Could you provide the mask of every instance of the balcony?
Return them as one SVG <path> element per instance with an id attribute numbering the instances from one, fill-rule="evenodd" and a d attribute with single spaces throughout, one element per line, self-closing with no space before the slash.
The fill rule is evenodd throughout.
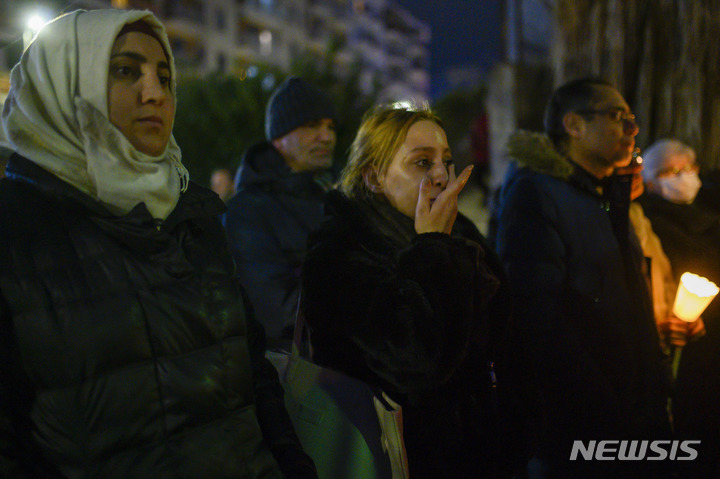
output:
<path id="1" fill-rule="evenodd" d="M 202 2 L 195 0 L 179 0 L 174 2 L 167 2 L 165 9 L 165 16 L 166 20 L 181 20 L 202 25 L 205 23 L 204 12 Z"/>

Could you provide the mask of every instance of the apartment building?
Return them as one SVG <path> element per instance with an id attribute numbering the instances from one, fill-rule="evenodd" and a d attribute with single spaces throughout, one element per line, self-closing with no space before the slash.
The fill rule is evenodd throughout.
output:
<path id="1" fill-rule="evenodd" d="M 301 57 L 322 63 L 332 48 L 335 69 L 341 79 L 356 63 L 361 69 L 361 85 L 369 91 L 377 84 L 381 87 L 380 97 L 385 100 L 412 99 L 423 102 L 429 95 L 429 57 L 430 27 L 390 0 L 78 0 L 65 2 L 49 0 L 45 3 L 25 0 L 2 0 L 0 8 L 0 102 L 8 86 L 8 71 L 22 50 L 23 36 L 30 33 L 25 23 L 31 14 L 38 13 L 47 19 L 61 12 L 82 8 L 138 8 L 151 10 L 164 22 L 171 40 L 180 75 L 201 75 L 218 72 L 240 75 L 254 74 L 258 65 L 269 65 L 288 72 L 294 60 Z"/>
<path id="2" fill-rule="evenodd" d="M 354 62 L 358 62 L 361 69 L 361 84 L 369 91 L 375 82 L 382 86 L 381 96 L 385 99 L 427 99 L 429 91 L 429 45 L 431 33 L 429 27 L 390 0 L 219 0 L 168 0 L 159 13 L 168 28 L 179 65 L 187 72 L 201 74 L 217 71 L 239 75 L 253 74 L 253 66 L 267 64 L 288 72 L 294 60 L 304 55 L 321 64 L 332 48 L 334 54 L 335 72 L 341 77 L 349 71 Z"/>

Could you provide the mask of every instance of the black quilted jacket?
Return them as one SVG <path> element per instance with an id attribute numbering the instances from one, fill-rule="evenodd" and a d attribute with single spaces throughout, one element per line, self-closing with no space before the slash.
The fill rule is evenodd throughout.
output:
<path id="1" fill-rule="evenodd" d="M 8 178 L 0 182 L 0 455 L 0 477 L 237 478 L 282 478 L 278 461 L 290 477 L 314 477 L 314 466 L 301 451 L 282 405 L 282 393 L 273 370 L 262 359 L 262 335 L 246 317 L 246 307 L 217 215 L 223 211 L 218 197 L 192 183 L 166 221 L 157 225 L 142 203 L 124 217 L 113 216 L 94 201 L 22 157 L 14 156 L 8 165 Z M 248 335 L 256 339 L 249 347 Z"/>

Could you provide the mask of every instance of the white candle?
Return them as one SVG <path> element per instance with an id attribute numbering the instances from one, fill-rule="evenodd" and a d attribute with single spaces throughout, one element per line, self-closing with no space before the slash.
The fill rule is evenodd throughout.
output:
<path id="1" fill-rule="evenodd" d="M 705 309 L 717 294 L 720 290 L 715 284 L 705 278 L 692 273 L 686 272 L 681 277 L 673 307 L 673 313 L 679 318 L 688 322 L 692 322 L 698 319 Z"/>

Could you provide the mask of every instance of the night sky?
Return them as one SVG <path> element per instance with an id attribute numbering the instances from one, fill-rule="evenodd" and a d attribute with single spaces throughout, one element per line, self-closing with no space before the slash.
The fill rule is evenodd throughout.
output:
<path id="1" fill-rule="evenodd" d="M 465 66 L 476 68 L 482 75 L 488 74 L 493 64 L 501 60 L 501 19 L 500 0 L 396 0 L 399 4 L 411 12 L 418 18 L 430 24 L 432 31 L 430 50 L 431 97 L 436 98 L 446 92 L 451 86 L 446 74 L 453 68 Z"/>

